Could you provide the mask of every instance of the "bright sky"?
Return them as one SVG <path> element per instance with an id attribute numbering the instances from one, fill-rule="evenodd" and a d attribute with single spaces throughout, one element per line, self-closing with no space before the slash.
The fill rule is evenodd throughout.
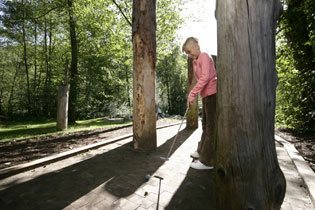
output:
<path id="1" fill-rule="evenodd" d="M 187 39 L 185 38 L 192 36 L 198 38 L 201 50 L 207 52 L 212 55 L 217 55 L 217 25 L 214 13 L 215 13 L 215 0 L 187 0 L 184 6 L 183 14 L 182 14 L 185 19 L 185 23 L 184 23 L 182 28 L 178 32 L 179 40 L 181 44 Z"/>

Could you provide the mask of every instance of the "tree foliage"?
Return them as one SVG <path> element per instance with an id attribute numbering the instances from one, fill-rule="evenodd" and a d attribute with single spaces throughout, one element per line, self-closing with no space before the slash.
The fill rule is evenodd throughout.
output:
<path id="1" fill-rule="evenodd" d="M 187 83 L 187 70 L 186 59 L 182 55 L 179 47 L 175 47 L 171 54 L 164 56 L 157 66 L 157 75 L 158 79 L 157 80 L 159 88 L 159 106 L 161 106 L 163 110 L 169 114 L 184 114 L 186 107 L 186 97 L 187 89 L 186 91 Z"/>
<path id="2" fill-rule="evenodd" d="M 68 0 L 41 0 L 37 1 L 29 0 L 15 0 L 11 1 L 1 1 L 0 12 L 0 115 L 19 116 L 56 117 L 57 93 L 59 86 L 65 83 L 69 83 L 70 76 L 71 54 L 69 15 L 67 5 Z M 76 37 L 78 46 L 77 77 L 77 91 L 76 114 L 78 118 L 85 118 L 108 115 L 124 110 L 124 114 L 130 114 L 132 103 L 132 64 L 131 17 L 132 1 L 124 0 L 73 0 L 73 13 L 76 25 Z M 176 30 L 181 23 L 180 12 L 180 0 L 173 1 L 169 0 L 160 0 L 157 6 L 157 47 L 158 64 L 171 54 L 176 46 Z M 175 69 L 168 69 L 169 72 Z"/>
<path id="3" fill-rule="evenodd" d="M 157 49 L 158 53 L 157 72 L 157 88 L 158 86 L 157 104 L 162 108 L 163 112 L 170 114 L 184 114 L 186 107 L 187 67 L 187 63 L 186 58 L 182 55 L 179 47 L 176 41 L 176 30 L 179 25 L 183 24 L 183 20 L 179 14 L 181 10 L 181 0 L 167 0 L 165 1 L 158 1 L 158 6 L 157 21 L 158 25 L 157 29 Z"/>
<path id="4" fill-rule="evenodd" d="M 277 69 L 279 77 L 279 82 L 277 94 L 278 95 L 277 104 L 277 122 L 288 127 L 299 129 L 314 129 L 315 123 L 315 38 L 315 19 L 314 15 L 315 7 L 315 2 L 311 0 L 300 1 L 298 0 L 287 0 L 285 3 L 285 9 L 281 18 L 279 30 L 277 37 L 277 56 Z"/>

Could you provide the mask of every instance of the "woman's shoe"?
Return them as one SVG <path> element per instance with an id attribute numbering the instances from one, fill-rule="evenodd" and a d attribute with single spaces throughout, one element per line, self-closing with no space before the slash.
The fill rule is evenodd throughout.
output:
<path id="1" fill-rule="evenodd" d="M 195 159 L 199 159 L 200 156 L 198 152 L 196 151 L 194 152 L 190 155 L 190 156 Z"/>
<path id="2" fill-rule="evenodd" d="M 213 167 L 211 166 L 207 166 L 202 163 L 198 160 L 193 162 L 192 162 L 190 166 L 192 168 L 199 170 L 206 170 L 213 169 Z"/>

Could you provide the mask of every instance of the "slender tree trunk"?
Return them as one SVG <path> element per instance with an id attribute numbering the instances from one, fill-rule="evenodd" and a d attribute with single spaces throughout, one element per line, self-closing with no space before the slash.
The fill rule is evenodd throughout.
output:
<path id="1" fill-rule="evenodd" d="M 129 82 L 130 84 L 129 80 L 128 69 L 126 66 L 125 71 L 126 86 L 126 91 L 128 99 L 127 97 L 128 102 L 127 100 L 128 104 L 128 107 L 131 107 L 130 91 L 130 86 Z"/>
<path id="2" fill-rule="evenodd" d="M 278 210 L 283 202 L 286 186 L 284 177 L 278 163 L 274 138 L 275 94 L 277 82 L 277 77 L 275 69 L 275 29 L 281 3 L 277 0 L 256 1 L 252 0 L 222 0 L 217 2 L 218 40 L 218 56 L 217 60 L 218 74 L 218 112 L 216 141 L 217 151 L 216 173 L 217 195 L 217 209 L 224 210 Z"/>
<path id="3" fill-rule="evenodd" d="M 33 85 L 33 89 L 34 95 L 38 95 L 36 94 L 37 80 L 37 43 L 38 45 L 37 41 L 38 37 L 37 39 L 37 22 L 35 19 L 34 36 L 34 74 Z"/>
<path id="4" fill-rule="evenodd" d="M 33 94 L 33 110 L 32 110 L 34 115 L 39 115 L 39 112 L 38 107 L 39 109 L 38 102 L 38 97 L 37 78 L 38 71 L 37 64 L 37 49 L 38 41 L 37 26 L 37 22 L 35 19 L 34 28 L 34 72 L 32 88 Z"/>
<path id="5" fill-rule="evenodd" d="M 0 115 L 4 114 L 1 112 L 3 112 L 2 105 L 3 101 L 2 103 L 3 93 L 3 88 L 1 88 L 0 93 Z"/>
<path id="6" fill-rule="evenodd" d="M 169 75 L 167 75 L 166 89 L 167 93 L 168 110 L 169 115 L 171 112 L 172 114 L 172 108 L 171 110 L 172 104 L 170 89 Z"/>
<path id="7" fill-rule="evenodd" d="M 25 20 L 26 16 L 25 13 L 25 9 L 23 9 L 23 19 L 22 30 L 23 48 L 23 56 L 25 72 L 26 76 L 27 88 L 27 99 L 28 105 L 27 103 L 28 114 L 32 113 L 31 112 L 31 98 L 30 85 L 29 72 L 28 65 L 27 48 L 26 37 Z M 22 4 L 24 7 L 24 0 L 22 0 Z"/>
<path id="8" fill-rule="evenodd" d="M 189 108 L 189 110 L 187 114 L 187 122 L 186 124 L 187 128 L 194 129 L 198 128 L 198 99 L 197 96 L 194 102 Z M 196 80 L 194 76 L 192 59 L 190 58 L 187 59 L 188 63 L 188 95 L 189 93 L 195 85 L 196 84 Z"/>
<path id="9" fill-rule="evenodd" d="M 47 118 L 49 115 L 49 111 L 51 102 L 50 95 L 50 83 L 49 85 L 50 77 L 49 67 L 48 44 L 48 38 L 47 40 L 48 34 L 47 20 L 48 19 L 44 18 L 44 46 L 45 64 L 45 76 L 44 91 L 45 95 L 43 100 L 44 100 L 44 113 Z"/>
<path id="10" fill-rule="evenodd" d="M 19 58 L 20 55 L 17 56 L 16 67 L 15 72 L 12 83 L 10 92 L 8 102 L 8 109 L 7 111 L 9 116 L 11 116 L 13 113 L 13 105 L 12 101 L 14 97 L 14 90 L 15 84 L 19 69 L 20 69 L 20 65 Z"/>
<path id="11" fill-rule="evenodd" d="M 4 76 L 4 70 L 1 70 L 0 73 L 1 73 L 0 78 L 0 83 L 1 81 L 0 85 L 0 115 L 3 114 L 3 108 L 1 107 L 3 107 L 2 103 L 3 105 L 3 98 L 4 88 L 1 84 L 3 84 Z"/>
<path id="12" fill-rule="evenodd" d="M 69 118 L 68 122 L 73 124 L 76 120 L 76 113 L 77 93 L 77 87 L 78 71 L 77 67 L 78 59 L 78 46 L 76 32 L 76 23 L 73 10 L 73 0 L 67 0 L 68 4 L 69 22 L 70 31 L 71 51 L 71 56 L 70 77 L 70 82 L 69 103 Z"/>
<path id="13" fill-rule="evenodd" d="M 145 0 L 133 0 L 132 29 L 133 53 L 133 72 L 134 74 L 133 83 L 133 140 L 135 149 L 144 150 L 151 150 L 156 148 L 156 127 L 155 104 L 155 85 L 156 63 L 156 0 L 149 1 Z"/>
<path id="14" fill-rule="evenodd" d="M 48 35 L 49 39 L 47 51 L 48 49 L 47 61 L 48 59 L 48 65 L 47 67 L 48 71 L 48 94 L 51 98 L 52 96 L 52 75 L 53 77 L 52 70 L 51 60 L 52 50 L 52 22 L 50 18 L 49 22 L 49 26 Z M 50 103 L 50 105 L 48 107 L 48 116 L 51 117 L 53 116 L 53 112 L 54 108 L 52 103 Z"/>

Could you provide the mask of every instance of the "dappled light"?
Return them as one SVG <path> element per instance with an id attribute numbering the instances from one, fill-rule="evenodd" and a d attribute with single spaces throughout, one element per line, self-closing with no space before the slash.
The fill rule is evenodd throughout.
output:
<path id="1" fill-rule="evenodd" d="M 100 190 L 101 192 L 110 193 L 112 197 L 119 198 L 130 196 L 146 182 L 144 175 L 158 173 L 163 167 L 167 167 L 172 160 L 165 162 L 159 158 L 166 155 L 176 131 L 177 126 L 172 126 L 176 128 L 168 127 L 164 128 L 163 132 L 160 132 L 159 139 L 162 142 L 157 150 L 150 153 L 144 152 L 139 152 L 133 149 L 130 142 L 130 138 L 119 142 L 102 147 L 94 151 L 87 152 L 84 156 L 78 156 L 74 157 L 66 164 L 67 160 L 60 164 L 56 163 L 49 165 L 42 169 L 38 168 L 36 174 L 33 178 L 14 186 L 12 185 L 19 176 L 8 178 L 7 182 L 12 184 L 2 184 L 0 193 L 2 202 L 6 200 L 14 200 L 18 194 L 11 194 L 16 191 L 25 192 L 32 187 L 32 190 L 25 194 L 23 201 L 13 204 L 17 209 L 27 204 L 30 207 L 44 205 L 46 199 L 57 199 L 55 204 L 56 208 L 63 208 L 71 204 L 95 190 Z M 179 135 L 179 138 L 176 142 L 172 156 L 176 151 L 192 134 L 192 130 L 182 130 Z M 67 196 L 60 200 L 60 196 L 67 194 Z M 34 198 L 39 202 L 31 202 Z M 165 168 L 163 173 L 170 169 Z M 46 182 L 55 183 L 47 185 Z M 68 191 L 71 189 L 77 189 L 74 191 Z M 160 175 L 164 176 L 161 171 Z M 173 133 L 170 137 L 169 133 Z M 35 198 L 33 193 L 36 193 Z M 3 188 L 5 185 L 7 189 Z"/>
<path id="2" fill-rule="evenodd" d="M 315 209 L 315 85 L 315 38 L 315 0 L 275 0 L 259 1 L 237 0 L 161 0 L 157 1 L 139 0 L 73 0 L 15 1 L 5 0 L 0 3 L 0 210 L 62 209 L 149 210 L 262 210 Z"/>

